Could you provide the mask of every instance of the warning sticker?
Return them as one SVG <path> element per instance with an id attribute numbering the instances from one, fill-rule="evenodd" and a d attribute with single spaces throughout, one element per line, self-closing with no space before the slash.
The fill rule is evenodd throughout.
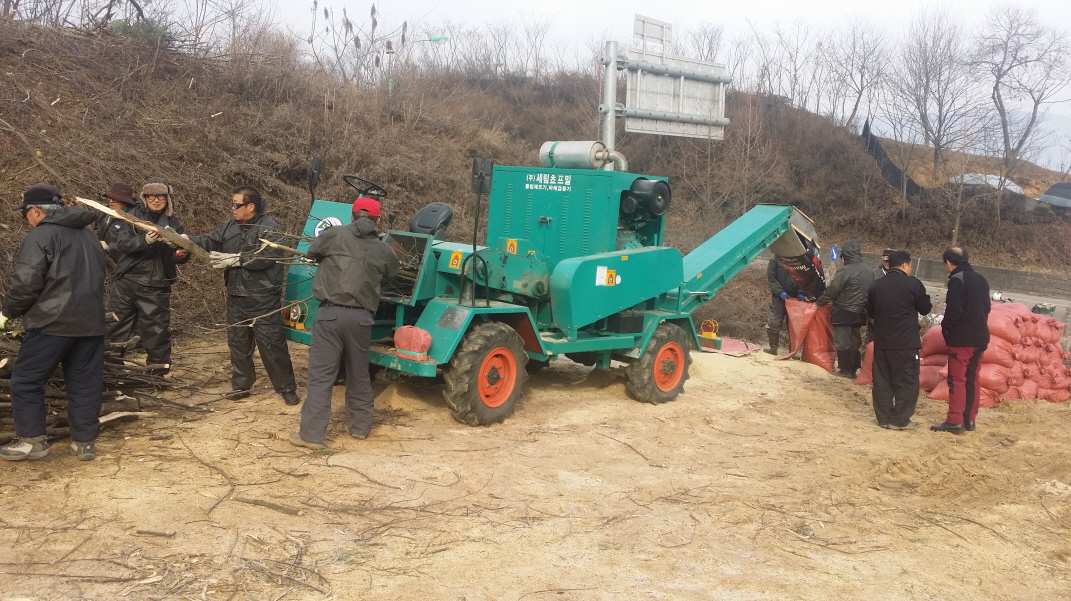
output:
<path id="1" fill-rule="evenodd" d="M 507 239 L 506 250 L 507 254 L 512 254 L 516 255 L 517 253 L 518 239 Z"/>
<path id="2" fill-rule="evenodd" d="M 452 251 L 451 254 L 449 264 L 449 268 L 454 269 L 458 269 L 460 268 L 463 256 L 463 251 Z"/>
<path id="3" fill-rule="evenodd" d="M 618 281 L 616 271 L 605 266 L 597 266 L 595 282 L 595 286 L 615 286 Z"/>

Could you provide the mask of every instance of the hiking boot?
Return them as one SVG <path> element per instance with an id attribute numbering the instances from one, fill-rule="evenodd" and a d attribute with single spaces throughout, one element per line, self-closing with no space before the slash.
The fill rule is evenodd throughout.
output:
<path id="1" fill-rule="evenodd" d="M 284 391 L 280 393 L 286 405 L 292 406 L 297 405 L 301 402 L 301 400 L 294 391 Z"/>
<path id="2" fill-rule="evenodd" d="M 964 434 L 964 428 L 963 424 L 953 424 L 946 421 L 942 423 L 930 426 L 930 430 L 937 432 L 948 432 L 954 434 Z"/>
<path id="3" fill-rule="evenodd" d="M 914 430 L 919 428 L 920 424 L 913 421 L 909 421 L 906 425 L 900 426 L 890 424 L 889 429 L 902 431 L 907 430 Z"/>
<path id="4" fill-rule="evenodd" d="M 348 430 L 350 436 L 356 439 L 361 440 L 365 440 L 368 436 L 368 434 L 360 434 L 355 432 L 351 430 Z"/>
<path id="5" fill-rule="evenodd" d="M 95 441 L 82 442 L 72 441 L 70 447 L 73 454 L 81 461 L 87 461 L 95 459 Z"/>
<path id="6" fill-rule="evenodd" d="M 45 435 L 34 437 L 25 437 L 17 438 L 7 444 L 0 447 L 0 458 L 11 461 L 39 459 L 49 455 L 50 449 Z"/>
<path id="7" fill-rule="evenodd" d="M 308 448 L 314 450 L 326 449 L 326 445 L 320 443 L 310 442 L 303 439 L 298 432 L 291 432 L 288 436 L 288 440 L 292 445 Z"/>
<path id="8" fill-rule="evenodd" d="M 965 431 L 972 431 L 972 432 L 976 430 L 976 423 L 973 421 L 967 421 L 964 423 L 964 427 Z"/>

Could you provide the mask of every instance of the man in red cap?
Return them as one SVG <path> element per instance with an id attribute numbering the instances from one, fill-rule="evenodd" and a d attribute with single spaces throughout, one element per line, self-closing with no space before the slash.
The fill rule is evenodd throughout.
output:
<path id="1" fill-rule="evenodd" d="M 290 433 L 289 440 L 295 445 L 315 449 L 324 449 L 331 410 L 332 388 L 343 362 L 347 376 L 346 397 L 349 434 L 358 439 L 366 438 L 373 425 L 374 401 L 369 374 L 369 348 L 374 315 L 379 306 L 381 281 L 397 275 L 399 262 L 394 250 L 378 238 L 377 226 L 380 219 L 380 203 L 372 198 L 360 197 L 353 202 L 350 225 L 327 228 L 310 245 L 306 255 L 319 264 L 313 280 L 313 296 L 320 301 L 309 351 L 307 394 L 302 410 L 299 431 Z"/>

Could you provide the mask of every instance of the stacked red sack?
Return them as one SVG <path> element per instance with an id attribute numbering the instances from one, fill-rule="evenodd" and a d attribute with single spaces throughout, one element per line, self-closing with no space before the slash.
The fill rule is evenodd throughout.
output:
<path id="1" fill-rule="evenodd" d="M 1043 399 L 1052 402 L 1061 402 L 1071 398 L 1071 372 L 1063 365 L 1064 355 L 1059 342 L 1064 324 L 1050 317 L 1032 313 L 1025 305 L 1013 303 L 993 303 L 988 322 L 991 338 L 988 348 L 983 355 L 979 375 L 981 389 L 980 407 L 991 407 L 1010 399 Z M 947 378 L 948 349 L 944 341 L 940 326 L 935 326 L 924 335 L 921 353 L 920 387 L 930 393 L 928 398 L 947 401 L 949 397 Z"/>

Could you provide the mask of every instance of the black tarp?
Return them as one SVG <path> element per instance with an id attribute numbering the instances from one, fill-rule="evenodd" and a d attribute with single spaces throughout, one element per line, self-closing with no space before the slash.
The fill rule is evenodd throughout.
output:
<path id="1" fill-rule="evenodd" d="M 1066 208 L 1071 208 L 1071 182 L 1058 183 L 1049 188 L 1038 200 L 1054 206 Z"/>

